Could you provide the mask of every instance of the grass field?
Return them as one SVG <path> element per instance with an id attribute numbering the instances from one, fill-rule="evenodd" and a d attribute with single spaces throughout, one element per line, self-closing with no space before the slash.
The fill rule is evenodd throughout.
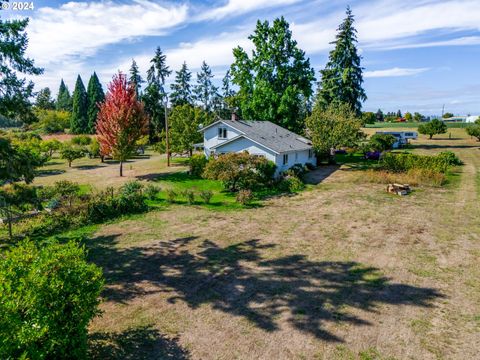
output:
<path id="1" fill-rule="evenodd" d="M 393 359 L 472 359 L 477 357 L 480 344 L 480 205 L 480 152 L 478 143 L 467 137 L 463 129 L 451 129 L 451 140 L 448 133 L 430 141 L 423 136 L 412 144 L 415 152 L 431 154 L 447 150 L 454 151 L 465 163 L 455 181 L 443 188 L 419 187 L 407 198 L 386 194 L 383 185 L 362 182 L 362 170 L 349 164 L 321 169 L 318 178 L 324 179 L 308 191 L 289 197 L 277 197 L 263 202 L 263 207 L 221 213 L 202 206 L 173 205 L 99 226 L 91 226 L 60 235 L 62 239 L 77 238 L 84 242 L 89 250 L 89 259 L 103 268 L 107 282 L 102 305 L 103 315 L 95 319 L 90 328 L 90 355 L 97 359 Z M 38 183 L 68 178 L 98 186 L 119 181 L 103 167 L 93 171 L 75 169 L 38 179 Z M 162 158 L 153 156 L 133 163 L 128 178 L 152 179 L 162 177 L 167 187 L 169 179 Z M 168 171 L 181 170 L 181 165 Z"/>
<path id="2" fill-rule="evenodd" d="M 403 130 L 404 128 L 406 129 L 410 128 L 411 129 L 416 129 L 422 123 L 414 122 L 400 122 L 396 123 L 382 122 L 377 122 L 374 124 L 367 124 L 366 127 L 369 128 L 383 128 L 381 129 L 387 128 L 391 129 L 394 131 L 398 131 L 399 128 Z M 471 124 L 465 123 L 447 123 L 447 127 L 450 129 L 451 128 L 464 128 Z"/>

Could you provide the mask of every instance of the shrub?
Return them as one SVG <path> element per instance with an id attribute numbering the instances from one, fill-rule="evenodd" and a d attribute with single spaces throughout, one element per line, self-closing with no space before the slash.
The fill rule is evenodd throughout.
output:
<path id="1" fill-rule="evenodd" d="M 305 167 L 310 171 L 314 170 L 316 167 L 314 164 L 308 162 L 308 163 L 305 164 Z"/>
<path id="2" fill-rule="evenodd" d="M 236 201 L 241 204 L 243 205 L 247 205 L 251 203 L 253 200 L 253 194 L 251 190 L 247 189 L 243 189 L 239 191 L 236 196 Z"/>
<path id="3" fill-rule="evenodd" d="M 199 197 L 207 204 L 209 204 L 213 196 L 213 192 L 209 190 L 204 190 L 199 193 Z"/>
<path id="4" fill-rule="evenodd" d="M 84 146 L 90 145 L 92 141 L 92 139 L 90 136 L 86 135 L 76 135 L 78 136 L 74 136 L 71 140 L 71 143 L 75 145 Z"/>
<path id="5" fill-rule="evenodd" d="M 303 178 L 307 172 L 307 168 L 304 165 L 300 164 L 294 164 L 294 165 L 284 172 L 284 174 L 288 176 L 292 176 L 300 178 Z"/>
<path id="6" fill-rule="evenodd" d="M 45 140 L 40 143 L 40 147 L 42 151 L 42 152 L 46 153 L 49 157 L 52 157 L 54 151 L 57 151 L 61 149 L 62 145 L 62 144 L 59 140 L 55 139 L 48 139 L 50 140 Z"/>
<path id="7" fill-rule="evenodd" d="M 190 170 L 190 174 L 194 176 L 202 176 L 203 172 L 208 161 L 204 154 L 195 154 L 190 157 L 189 162 Z"/>
<path id="8" fill-rule="evenodd" d="M 480 124 L 475 124 L 467 126 L 466 130 L 467 134 L 477 139 L 477 141 L 480 141 Z"/>
<path id="9" fill-rule="evenodd" d="M 377 152 L 381 152 L 392 149 L 393 144 L 397 141 L 395 137 L 393 135 L 389 134 L 375 134 L 370 137 L 370 138 L 368 142 L 363 148 L 367 151 Z"/>
<path id="10" fill-rule="evenodd" d="M 136 180 L 126 182 L 120 189 L 121 193 L 121 196 L 127 197 L 141 193 L 141 192 L 143 188 L 143 184 Z"/>
<path id="11" fill-rule="evenodd" d="M 146 198 L 152 200 L 154 200 L 159 192 L 161 191 L 160 187 L 157 186 L 152 184 L 148 184 L 145 188 L 144 193 Z"/>
<path id="12" fill-rule="evenodd" d="M 205 167 L 204 176 L 209 179 L 222 181 L 226 189 L 230 191 L 235 191 L 245 189 L 251 189 L 263 187 L 271 183 L 276 167 L 274 163 L 269 161 L 265 157 L 253 156 L 245 152 L 241 153 L 229 153 L 210 160 Z"/>
<path id="13" fill-rule="evenodd" d="M 279 181 L 278 187 L 280 191 L 289 192 L 297 192 L 302 190 L 306 187 L 305 186 L 301 179 L 295 176 L 288 176 Z"/>
<path id="14" fill-rule="evenodd" d="M 73 242 L 62 244 L 51 242 L 40 247 L 30 242 L 25 241 L 5 253 L 0 264 L 0 346 L 0 358 L 7 359 L 19 358 L 38 359 L 50 359 L 59 358 L 82 359 L 86 358 L 87 342 L 87 328 L 90 321 L 98 314 L 99 296 L 104 284 L 101 269 L 95 265 L 87 263 L 84 249 Z"/>
<path id="15" fill-rule="evenodd" d="M 170 203 L 173 203 L 175 200 L 177 196 L 177 193 L 172 189 L 167 189 L 166 192 L 167 197 L 167 201 Z"/>
<path id="16" fill-rule="evenodd" d="M 463 163 L 456 155 L 456 154 L 450 151 L 446 151 L 444 152 L 440 152 L 437 156 L 441 159 L 442 159 L 451 166 L 458 166 L 463 165 Z"/>
<path id="17" fill-rule="evenodd" d="M 90 145 L 86 148 L 86 152 L 87 152 L 89 157 L 92 158 L 98 157 L 101 155 L 100 152 L 100 145 L 98 141 L 95 137 L 92 137 Z"/>
<path id="18" fill-rule="evenodd" d="M 194 204 L 195 196 L 194 197 L 194 192 L 190 190 L 186 190 L 184 194 L 185 194 L 185 199 L 186 197 L 187 201 L 190 205 Z"/>

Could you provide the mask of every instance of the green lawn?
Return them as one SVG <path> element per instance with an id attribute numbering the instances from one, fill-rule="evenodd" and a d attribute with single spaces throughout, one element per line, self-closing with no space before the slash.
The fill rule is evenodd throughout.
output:
<path id="1" fill-rule="evenodd" d="M 374 124 L 368 124 L 364 127 L 369 128 L 418 128 L 418 126 L 422 123 L 416 122 L 401 122 L 397 123 L 385 122 L 377 122 Z M 464 128 L 468 126 L 470 124 L 466 123 L 447 123 L 447 127 L 450 128 Z"/>

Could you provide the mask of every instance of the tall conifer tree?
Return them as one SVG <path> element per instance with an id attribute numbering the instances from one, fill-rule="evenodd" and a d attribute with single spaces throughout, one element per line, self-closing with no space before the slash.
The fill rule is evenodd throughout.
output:
<path id="1" fill-rule="evenodd" d="M 187 66 L 186 62 L 184 62 L 180 70 L 176 72 L 175 82 L 171 86 L 172 91 L 170 95 L 172 106 L 175 106 L 187 104 L 192 104 L 192 97 L 190 81 L 192 75 Z"/>
<path id="2" fill-rule="evenodd" d="M 71 118 L 70 131 L 75 134 L 80 134 L 89 132 L 88 125 L 88 100 L 87 95 L 84 84 L 79 74 L 76 81 L 75 87 L 72 98 L 72 111 Z"/>
<path id="3" fill-rule="evenodd" d="M 88 133 L 92 134 L 95 133 L 95 125 L 97 120 L 97 116 L 99 109 L 99 104 L 105 99 L 105 95 L 101 84 L 95 71 L 91 77 L 90 77 L 87 90 L 88 106 L 87 114 L 88 116 Z"/>
<path id="4" fill-rule="evenodd" d="M 133 58 L 132 60 L 132 64 L 129 71 L 130 75 L 129 79 L 129 83 L 133 85 L 135 88 L 137 98 L 138 100 L 140 96 L 140 92 L 141 84 L 145 82 L 144 81 L 140 74 L 140 72 L 137 64 L 135 60 Z"/>
<path id="5" fill-rule="evenodd" d="M 161 48 L 157 47 L 154 57 L 150 61 L 151 65 L 147 72 L 147 86 L 142 96 L 145 107 L 145 111 L 149 117 L 149 138 L 151 142 L 155 142 L 159 140 L 160 133 L 163 131 L 165 125 L 164 121 L 165 117 L 165 107 L 166 93 L 164 88 L 166 79 L 172 72 L 166 64 L 166 57 L 162 52 Z"/>
<path id="6" fill-rule="evenodd" d="M 218 88 L 213 85 L 212 81 L 213 77 L 211 69 L 205 61 L 203 61 L 200 72 L 197 75 L 197 85 L 194 86 L 195 99 L 202 104 L 203 107 L 207 112 L 211 110 L 214 102 L 218 95 Z"/>
<path id="7" fill-rule="evenodd" d="M 60 85 L 57 97 L 56 104 L 56 109 L 59 110 L 68 111 L 72 111 L 72 100 L 71 96 L 67 87 L 62 78 Z"/>
<path id="8" fill-rule="evenodd" d="M 348 6 L 346 12 L 346 17 L 337 30 L 336 40 L 332 42 L 335 46 L 329 55 L 329 59 L 324 70 L 320 70 L 321 78 L 317 95 L 316 105 L 325 108 L 331 104 L 337 104 L 344 103 L 349 104 L 359 117 L 361 114 L 362 103 L 367 98 L 364 90 L 362 86 L 363 80 L 363 69 L 361 66 L 361 57 L 357 51 L 357 32 L 354 26 L 354 17 L 350 8 Z"/>

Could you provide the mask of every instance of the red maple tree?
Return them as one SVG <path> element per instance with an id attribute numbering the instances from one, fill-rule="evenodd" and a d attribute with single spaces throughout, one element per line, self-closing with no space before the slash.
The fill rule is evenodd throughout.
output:
<path id="1" fill-rule="evenodd" d="M 127 80 L 126 75 L 119 72 L 113 78 L 108 87 L 108 91 L 104 101 L 99 106 L 99 110 L 96 125 L 96 130 L 97 136 L 100 146 L 100 152 L 102 156 L 110 156 L 120 162 L 120 176 L 123 176 L 123 162 L 132 156 L 136 149 L 136 141 L 147 132 L 148 118 L 144 111 L 143 103 L 137 100 L 135 87 L 130 85 Z"/>

